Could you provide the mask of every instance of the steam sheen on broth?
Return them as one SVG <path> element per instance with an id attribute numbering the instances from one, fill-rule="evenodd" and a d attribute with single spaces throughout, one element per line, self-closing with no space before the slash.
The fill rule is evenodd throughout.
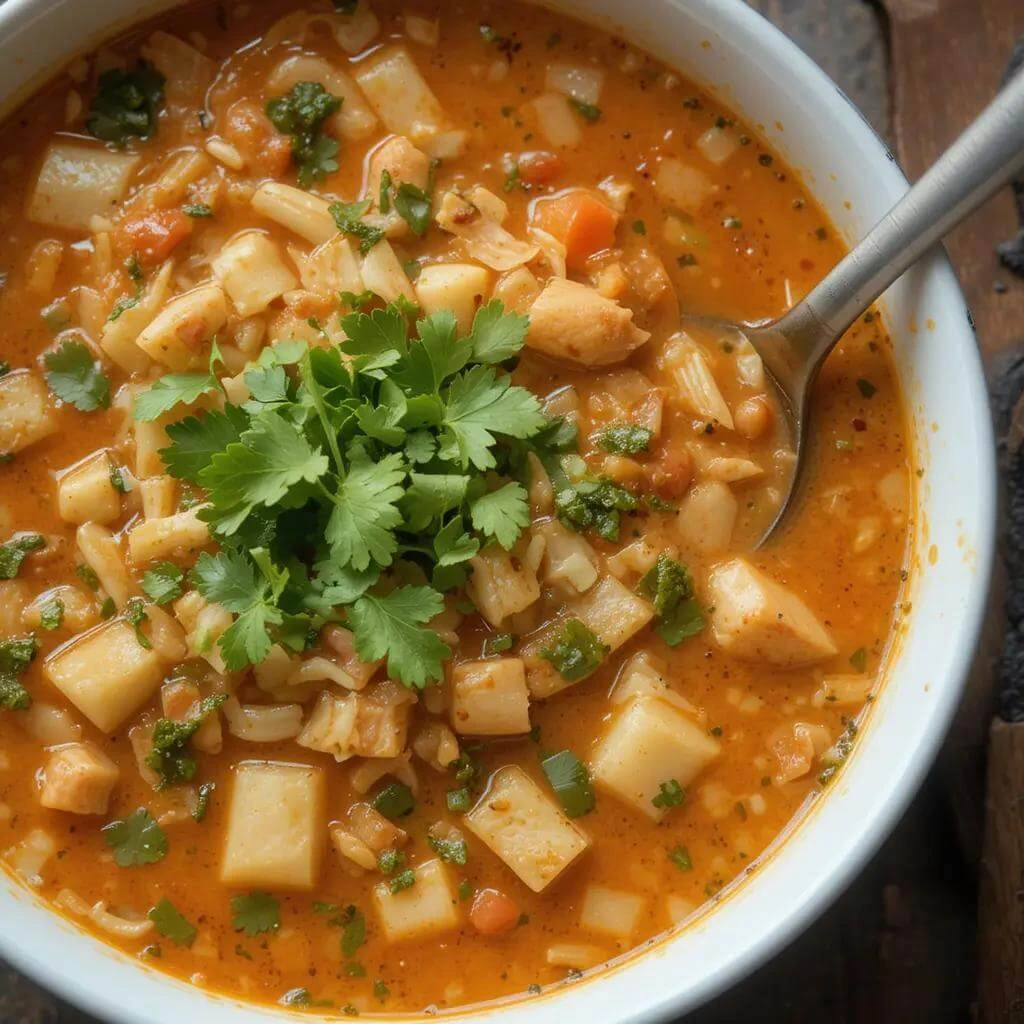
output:
<path id="1" fill-rule="evenodd" d="M 910 505 L 908 428 L 887 338 L 873 314 L 852 328 L 822 372 L 812 405 L 812 465 L 804 500 L 783 536 L 763 551 L 750 546 L 773 516 L 793 457 L 759 359 L 742 336 L 680 330 L 680 310 L 739 320 L 780 315 L 840 258 L 843 246 L 797 174 L 715 97 L 616 38 L 545 10 L 514 4 L 198 4 L 167 14 L 70 65 L 12 116 L 0 140 L 0 315 L 0 863 L 86 929 L 156 968 L 247 999 L 354 1014 L 449 1008 L 569 981 L 681 923 L 747 873 L 801 807 L 840 771 L 875 689 L 906 575 Z"/>

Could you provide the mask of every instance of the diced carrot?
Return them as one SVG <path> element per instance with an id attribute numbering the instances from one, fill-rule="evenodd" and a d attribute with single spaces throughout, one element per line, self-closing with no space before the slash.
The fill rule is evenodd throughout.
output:
<path id="1" fill-rule="evenodd" d="M 127 254 L 134 253 L 144 266 L 155 266 L 167 259 L 176 247 L 191 234 L 193 227 L 192 220 L 178 209 L 159 209 L 129 216 L 118 226 L 119 248 Z"/>
<path id="2" fill-rule="evenodd" d="M 549 200 L 540 200 L 536 205 L 534 215 L 535 225 L 561 241 L 566 247 L 567 266 L 573 270 L 582 270 L 590 256 L 613 247 L 619 215 L 589 190 L 576 189 Z"/>
<path id="3" fill-rule="evenodd" d="M 520 154 L 517 164 L 521 180 L 532 185 L 548 184 L 562 173 L 564 166 L 564 162 L 561 157 L 553 153 L 545 151 L 532 151 Z"/>
<path id="4" fill-rule="evenodd" d="M 488 888 L 478 892 L 473 901 L 469 914 L 470 921 L 479 933 L 486 935 L 497 935 L 508 931 L 515 927 L 520 917 L 520 908 L 514 900 L 498 890 Z"/>

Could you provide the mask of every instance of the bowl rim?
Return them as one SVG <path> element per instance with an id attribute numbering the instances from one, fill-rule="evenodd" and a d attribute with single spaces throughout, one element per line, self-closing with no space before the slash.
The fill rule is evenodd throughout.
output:
<path id="1" fill-rule="evenodd" d="M 518 1001 L 489 1010 L 511 1024 L 532 1019 L 531 1009 L 564 1012 L 568 999 L 583 1004 L 582 993 L 592 993 L 595 1008 L 600 994 L 616 995 L 608 1004 L 618 1021 L 654 1022 L 697 1007 L 758 968 L 789 943 L 839 897 L 896 825 L 930 769 L 960 701 L 983 622 L 995 551 L 996 473 L 994 440 L 980 352 L 969 336 L 958 352 L 964 359 L 961 371 L 977 452 L 979 517 L 972 537 L 975 567 L 969 592 L 963 595 L 963 617 L 955 624 L 959 643 L 935 680 L 936 699 L 922 714 L 924 725 L 913 748 L 903 758 L 905 769 L 881 795 L 871 815 L 858 822 L 857 831 L 829 861 L 828 876 L 820 872 L 781 918 L 751 942 L 722 957 L 688 988 L 662 984 L 663 992 L 631 992 L 635 1000 L 629 1009 L 623 999 L 622 976 L 656 955 L 657 949 L 640 948 L 571 988 L 560 988 L 530 1002 Z M 776 51 L 795 76 L 815 92 L 819 111 L 847 121 L 848 130 L 858 136 L 859 152 L 884 193 L 901 193 L 909 184 L 889 149 L 848 96 L 782 31 L 740 0 L 654 0 L 675 7 L 694 9 L 721 35 L 731 34 Z M 5 930 L 0 917 L 0 954 L 13 966 L 59 996 L 104 1019 L 133 1024 L 164 1022 L 156 1006 L 128 1005 L 116 991 L 81 973 L 45 961 L 42 949 L 22 947 L 18 936 Z M 257 1020 L 309 1019 L 194 988 L 171 977 L 145 969 L 81 931 L 81 938 L 111 954 L 118 967 L 142 977 L 156 974 L 159 981 L 184 990 L 199 1012 L 201 999 L 212 1016 L 243 1014 Z M 75 0 L 9 0 L 0 7 L 0 39 L 29 30 L 36 20 L 74 6 Z M 920 263 L 920 275 L 938 290 L 947 305 L 958 305 L 966 313 L 962 326 L 943 328 L 964 337 L 972 321 L 955 275 L 943 249 Z M 114 33 L 156 13 L 156 9 L 143 12 L 126 4 L 127 12 L 96 37 L 89 37 L 67 50 L 66 59 Z M 20 101 L 54 76 L 62 65 L 58 63 L 44 73 L 23 77 L 14 94 Z M 479 1005 L 440 1015 L 473 1022 L 491 1015 Z M 586 0 L 576 0 L 564 13 L 587 21 Z M 799 811 L 787 831 L 803 830 L 807 811 Z M 182 5 L 188 0 L 161 0 L 160 12 Z M 682 70 L 713 90 L 716 83 Z M 808 180 L 808 191 L 817 196 L 818 188 Z M 782 848 L 770 856 L 785 856 Z"/>

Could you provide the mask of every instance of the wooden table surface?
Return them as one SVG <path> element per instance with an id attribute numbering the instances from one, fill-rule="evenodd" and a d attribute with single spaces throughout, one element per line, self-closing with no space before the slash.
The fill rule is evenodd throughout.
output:
<path id="1" fill-rule="evenodd" d="M 981 772 L 991 705 L 991 658 L 982 651 L 966 702 L 939 764 L 897 828 L 853 885 L 801 938 L 746 981 L 688 1018 L 689 1024 L 903 1024 L 957 1024 L 973 1019 L 976 966 L 976 894 L 982 807 Z M 1014 41 L 1024 35 L 1024 0 L 747 0 L 796 40 L 841 86 L 894 148 L 911 178 L 919 175 L 994 94 Z M 1024 284 L 998 269 L 993 246 L 1014 234 L 1015 216 L 1008 191 L 953 234 L 948 248 L 972 307 L 985 359 L 1024 338 Z M 0 963 L 0 1024 L 93 1024 L 93 1019 L 58 1001 Z"/>

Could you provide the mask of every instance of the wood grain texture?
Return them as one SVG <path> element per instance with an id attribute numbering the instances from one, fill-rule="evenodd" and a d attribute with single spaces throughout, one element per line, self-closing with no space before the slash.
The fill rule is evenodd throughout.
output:
<path id="1" fill-rule="evenodd" d="M 991 750 L 986 802 L 985 854 L 982 865 L 979 905 L 979 1024 L 1019 1024 L 1024 1018 L 1024 846 L 1024 724 L 1008 724 L 998 720 L 993 723 L 990 736 Z"/>

